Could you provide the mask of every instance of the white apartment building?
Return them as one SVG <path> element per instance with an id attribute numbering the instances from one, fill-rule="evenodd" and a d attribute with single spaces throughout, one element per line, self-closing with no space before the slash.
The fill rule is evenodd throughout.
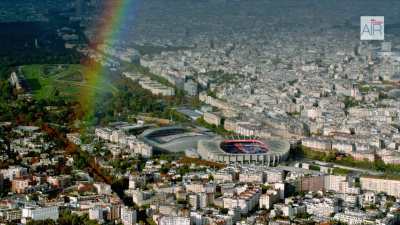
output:
<path id="1" fill-rule="evenodd" d="M 347 224 L 352 225 L 364 224 L 368 218 L 367 214 L 364 212 L 357 212 L 351 211 L 347 211 L 343 213 L 336 213 L 333 219 Z"/>
<path id="2" fill-rule="evenodd" d="M 189 204 L 192 208 L 194 210 L 205 208 L 208 206 L 208 198 L 206 193 L 202 192 L 203 193 L 190 194 L 189 197 Z"/>
<path id="3" fill-rule="evenodd" d="M 111 186 L 105 183 L 94 183 L 93 185 L 96 189 L 97 193 L 100 195 L 110 195 L 112 192 Z"/>
<path id="4" fill-rule="evenodd" d="M 355 146 L 354 144 L 342 141 L 333 141 L 332 144 L 332 149 L 343 153 L 350 154 L 355 150 Z"/>
<path id="5" fill-rule="evenodd" d="M 239 174 L 239 181 L 245 183 L 263 183 L 264 181 L 264 173 L 260 171 L 247 171 Z"/>
<path id="6" fill-rule="evenodd" d="M 101 139 L 106 140 L 110 141 L 108 140 L 110 140 L 111 133 L 112 135 L 112 130 L 109 128 L 96 128 L 95 131 L 95 135 Z"/>
<path id="7" fill-rule="evenodd" d="M 302 145 L 309 148 L 317 150 L 323 150 L 327 151 L 332 149 L 332 144 L 330 140 L 312 137 L 313 138 L 306 138 L 302 139 Z"/>
<path id="8" fill-rule="evenodd" d="M 113 130 L 110 136 L 110 139 L 109 139 L 111 142 L 118 143 L 126 145 L 127 144 L 126 139 L 127 138 L 125 133 L 123 132 L 125 131 L 119 130 Z"/>
<path id="9" fill-rule="evenodd" d="M 384 192 L 388 194 L 396 197 L 400 197 L 400 181 L 398 180 L 392 180 L 376 178 L 368 177 L 362 177 L 360 178 L 361 188 L 363 190 L 367 190 L 377 192 Z"/>
<path id="10" fill-rule="evenodd" d="M 187 184 L 185 187 L 187 192 L 191 192 L 195 193 L 204 192 L 205 190 L 205 188 L 203 184 L 201 183 L 193 183 L 191 184 Z"/>
<path id="11" fill-rule="evenodd" d="M 184 90 L 190 95 L 188 96 L 196 96 L 198 93 L 198 85 L 195 81 L 191 80 L 190 80 L 186 82 L 185 82 L 184 86 Z"/>
<path id="12" fill-rule="evenodd" d="M 168 87 L 156 81 L 151 80 L 150 78 L 143 78 L 141 79 L 140 79 L 139 83 L 141 86 L 143 88 L 150 91 L 152 94 L 157 95 L 169 96 L 173 96 L 175 95 L 175 91 L 172 87 Z"/>
<path id="13" fill-rule="evenodd" d="M 205 92 L 201 92 L 199 96 L 199 100 L 205 103 L 215 107 L 222 110 L 228 110 L 232 108 L 229 104 L 221 100 L 215 98 L 211 96 L 208 96 Z"/>
<path id="14" fill-rule="evenodd" d="M 121 207 L 120 216 L 121 214 L 121 221 L 123 224 L 124 225 L 135 225 L 137 220 L 137 214 L 135 210 L 127 207 Z"/>
<path id="15" fill-rule="evenodd" d="M 133 137 L 129 136 L 127 138 L 127 144 L 132 151 L 136 154 L 138 154 L 146 158 L 148 158 L 152 156 L 153 154 L 153 148 L 149 145 Z"/>
<path id="16" fill-rule="evenodd" d="M 24 176 L 28 174 L 28 172 L 27 168 L 22 167 L 18 166 L 11 166 L 7 169 L 2 169 L 1 168 L 0 173 L 4 175 L 3 176 L 4 179 L 9 179 L 11 181 L 16 178 Z"/>
<path id="17" fill-rule="evenodd" d="M 57 220 L 59 216 L 59 210 L 57 206 L 52 206 L 50 207 L 27 207 L 22 209 L 22 218 L 26 221 L 30 219 L 33 220 L 47 220 L 45 219 Z"/>
<path id="18" fill-rule="evenodd" d="M 328 217 L 333 213 L 337 213 L 339 210 L 339 208 L 337 204 L 332 200 L 329 200 L 327 199 L 322 201 L 318 200 L 310 201 L 305 202 L 306 208 L 307 213 L 317 216 Z"/>
<path id="19" fill-rule="evenodd" d="M 190 218 L 186 217 L 172 216 L 165 216 L 158 219 L 158 225 L 190 225 L 191 223 Z"/>
<path id="20" fill-rule="evenodd" d="M 271 183 L 273 183 L 282 182 L 284 178 L 284 172 L 280 170 L 279 170 L 270 169 L 263 172 L 266 174 L 266 182 Z"/>
<path id="21" fill-rule="evenodd" d="M 397 116 L 397 109 L 393 108 L 364 108 L 354 107 L 349 109 L 349 115 L 356 118 L 363 119 L 370 121 L 377 122 L 386 123 L 390 123 L 394 122 L 394 121 Z"/>
<path id="22" fill-rule="evenodd" d="M 237 122 L 236 124 L 236 128 L 234 132 L 241 135 L 248 136 L 260 136 L 261 127 L 260 124 L 256 124 L 249 122 Z"/>
<path id="23" fill-rule="evenodd" d="M 376 193 L 375 193 L 371 191 L 368 191 L 364 193 L 363 196 L 362 201 L 363 199 L 363 203 L 372 204 L 378 203 L 377 202 L 377 197 Z"/>
<path id="24" fill-rule="evenodd" d="M 190 219 L 193 225 L 202 225 L 203 223 L 203 217 L 200 213 L 193 211 L 191 212 L 190 213 Z"/>
<path id="25" fill-rule="evenodd" d="M 340 183 L 346 181 L 346 177 L 345 176 L 331 175 L 326 175 L 324 179 L 324 186 L 326 190 L 331 191 L 340 192 Z"/>
<path id="26" fill-rule="evenodd" d="M 278 182 L 273 184 L 274 190 L 276 190 L 278 192 L 279 196 L 279 197 L 281 200 L 285 199 L 285 183 L 283 182 Z"/>
<path id="27" fill-rule="evenodd" d="M 223 207 L 229 209 L 240 208 L 242 214 L 245 214 L 254 209 L 254 208 L 259 202 L 259 201 L 261 194 L 261 190 L 257 189 L 248 189 L 238 194 L 238 196 L 226 197 L 223 198 Z"/>
<path id="28" fill-rule="evenodd" d="M 274 190 L 268 190 L 266 194 L 262 194 L 259 201 L 259 207 L 261 208 L 270 209 L 272 205 L 278 201 L 279 201 L 279 197 L 280 197 L 278 192 Z"/>
<path id="29" fill-rule="evenodd" d="M 307 210 L 306 209 L 304 205 L 284 205 L 281 209 L 283 216 L 291 218 L 298 214 L 303 213 Z"/>
<path id="30" fill-rule="evenodd" d="M 229 172 L 230 171 L 219 171 L 217 172 L 216 172 L 212 174 L 215 181 L 219 183 L 230 182 L 232 182 L 234 179 L 234 174 Z"/>
<path id="31" fill-rule="evenodd" d="M 89 209 L 89 219 L 91 220 L 95 220 L 101 223 L 104 221 L 104 209 L 100 206 L 96 205 Z"/>
<path id="32" fill-rule="evenodd" d="M 208 123 L 211 124 L 218 126 L 220 125 L 222 120 L 221 116 L 220 116 L 215 113 L 209 112 L 205 112 L 203 116 L 204 120 Z"/>

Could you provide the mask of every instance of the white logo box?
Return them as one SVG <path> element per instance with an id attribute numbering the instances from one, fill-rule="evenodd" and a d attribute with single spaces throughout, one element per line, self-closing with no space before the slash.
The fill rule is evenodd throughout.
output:
<path id="1" fill-rule="evenodd" d="M 384 40 L 384 16 L 361 16 L 360 19 L 360 39 L 363 40 Z"/>

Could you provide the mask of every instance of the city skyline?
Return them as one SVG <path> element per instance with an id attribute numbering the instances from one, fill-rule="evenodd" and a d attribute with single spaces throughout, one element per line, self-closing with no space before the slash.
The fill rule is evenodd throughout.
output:
<path id="1" fill-rule="evenodd" d="M 400 34 L 399 1 L 345 0 L 332 1 L 326 0 L 92 0 L 2 0 L 0 4 L 0 224 L 127 225 L 222 225 L 357 224 L 394 225 L 400 223 Z"/>

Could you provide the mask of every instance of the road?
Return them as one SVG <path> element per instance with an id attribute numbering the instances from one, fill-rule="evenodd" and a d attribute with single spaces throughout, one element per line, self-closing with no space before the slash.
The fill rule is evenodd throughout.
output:
<path id="1" fill-rule="evenodd" d="M 362 173 L 366 173 L 367 174 L 376 176 L 383 175 L 385 174 L 382 172 L 377 171 L 373 170 L 364 169 L 353 167 L 340 165 L 338 164 L 329 162 L 329 163 L 321 161 L 315 160 L 304 159 L 303 162 L 310 163 L 314 163 L 322 166 L 325 165 L 333 165 L 334 168 L 338 168 L 350 170 Z"/>

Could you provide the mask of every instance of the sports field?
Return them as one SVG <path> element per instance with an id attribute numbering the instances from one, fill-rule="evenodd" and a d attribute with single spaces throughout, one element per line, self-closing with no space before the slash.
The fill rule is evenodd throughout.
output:
<path id="1" fill-rule="evenodd" d="M 74 99 L 80 95 L 82 90 L 89 85 L 83 73 L 84 69 L 82 65 L 74 64 L 72 65 L 28 65 L 20 67 L 20 73 L 24 76 L 29 87 L 36 99 L 45 99 L 50 98 L 58 92 L 60 96 L 70 99 Z M 100 94 L 109 92 L 114 94 L 117 90 L 107 78 L 100 78 L 96 86 L 90 85 L 94 90 Z"/>

